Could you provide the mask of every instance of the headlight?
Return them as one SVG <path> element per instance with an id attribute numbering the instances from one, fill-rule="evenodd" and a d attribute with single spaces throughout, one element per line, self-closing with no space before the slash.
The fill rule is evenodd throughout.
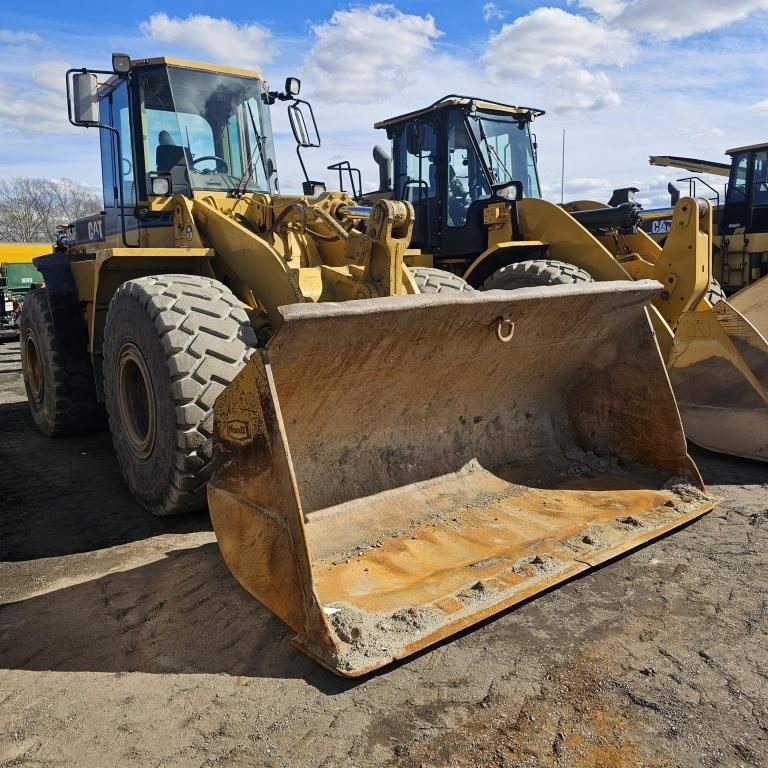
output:
<path id="1" fill-rule="evenodd" d="M 158 196 L 166 196 L 170 194 L 171 190 L 171 186 L 170 179 L 166 176 L 151 176 L 151 194 Z"/>

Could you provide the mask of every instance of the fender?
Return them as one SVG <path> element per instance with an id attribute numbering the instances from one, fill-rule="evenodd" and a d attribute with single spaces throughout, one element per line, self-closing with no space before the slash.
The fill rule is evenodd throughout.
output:
<path id="1" fill-rule="evenodd" d="M 69 354 L 81 356 L 88 351 L 88 332 L 70 263 L 73 259 L 62 247 L 58 247 L 50 254 L 33 259 L 34 265 L 42 275 L 52 311 L 54 326 L 60 341 Z M 73 260 L 87 260 L 93 257 L 84 256 Z"/>

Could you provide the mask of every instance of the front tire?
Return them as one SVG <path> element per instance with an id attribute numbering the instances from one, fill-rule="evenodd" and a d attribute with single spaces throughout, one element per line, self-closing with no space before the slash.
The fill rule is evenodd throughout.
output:
<path id="1" fill-rule="evenodd" d="M 234 295 L 220 282 L 203 276 L 163 275 L 133 279 L 121 285 L 112 299 L 105 323 L 104 360 L 105 397 L 114 446 L 125 479 L 136 499 L 151 513 L 162 516 L 186 513 L 206 508 L 206 485 L 210 475 L 214 401 L 246 363 L 257 341 L 244 308 Z"/>
<path id="2" fill-rule="evenodd" d="M 92 363 L 86 348 L 75 352 L 67 349 L 57 334 L 47 289 L 41 288 L 29 291 L 24 302 L 19 323 L 22 369 L 25 388 L 33 419 L 41 432 L 51 438 L 86 433 L 103 427 L 104 421 L 103 407 L 97 402 Z"/>
<path id="3" fill-rule="evenodd" d="M 528 260 L 510 264 L 499 269 L 486 279 L 482 286 L 482 290 L 494 290 L 499 289 L 510 290 L 527 287 L 578 284 L 593 282 L 592 276 L 584 270 L 574 265 L 565 262 L 554 260 Z"/>
<path id="4" fill-rule="evenodd" d="M 475 290 L 462 278 L 450 272 L 434 268 L 422 267 L 409 267 L 410 271 L 419 289 L 420 293 L 425 294 L 429 294 L 453 292 L 463 292 Z"/>

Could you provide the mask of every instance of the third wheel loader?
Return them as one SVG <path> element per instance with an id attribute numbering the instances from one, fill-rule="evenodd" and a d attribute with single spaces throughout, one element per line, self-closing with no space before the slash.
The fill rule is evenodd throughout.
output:
<path id="1" fill-rule="evenodd" d="M 405 263 L 451 271 L 477 289 L 486 290 L 558 285 L 583 285 L 596 281 L 656 279 L 664 288 L 653 297 L 649 311 L 674 388 L 688 438 L 707 449 L 768 461 L 768 281 L 757 282 L 727 301 L 713 279 L 711 204 L 698 198 L 682 197 L 674 208 L 670 232 L 662 248 L 639 228 L 639 206 L 628 200 L 611 207 L 587 200 L 560 206 L 541 199 L 536 162 L 536 140 L 529 127 L 543 111 L 452 94 L 423 109 L 376 123 L 391 138 L 393 166 L 387 152 L 378 147 L 373 151 L 380 168 L 380 189 L 369 198 L 408 201 L 415 210 L 414 232 Z"/>
<path id="2" fill-rule="evenodd" d="M 100 131 L 105 210 L 72 223 L 52 253 L 35 260 L 46 286 L 30 293 L 21 318 L 22 365 L 31 412 L 42 432 L 55 437 L 98 427 L 106 410 L 118 460 L 131 493 L 153 514 L 175 514 L 208 506 L 222 555 L 240 584 L 296 631 L 296 646 L 340 675 L 359 675 L 419 650 L 699 516 L 713 507 L 686 449 L 681 423 L 645 309 L 660 286 L 649 280 L 480 293 L 448 274 L 407 267 L 404 260 L 414 221 L 410 202 L 383 200 L 361 207 L 345 193 L 280 194 L 270 124 L 270 108 L 280 100 L 298 104 L 296 79 L 274 92 L 257 72 L 167 58 L 135 60 L 117 53 L 111 71 L 72 70 L 68 76 L 71 121 Z"/>

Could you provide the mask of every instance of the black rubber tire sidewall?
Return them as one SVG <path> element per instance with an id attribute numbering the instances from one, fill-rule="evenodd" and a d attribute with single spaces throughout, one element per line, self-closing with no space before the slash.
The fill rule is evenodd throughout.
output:
<path id="1" fill-rule="evenodd" d="M 47 289 L 39 288 L 30 291 L 25 300 L 20 319 L 20 340 L 23 378 L 33 420 L 42 433 L 50 437 L 59 437 L 99 431 L 106 425 L 104 409 L 97 401 L 93 369 L 89 353 L 84 342 L 80 349 L 73 348 L 74 343 L 71 339 L 69 348 L 63 344 L 57 333 Z M 30 335 L 35 339 L 44 384 L 41 402 L 35 402 L 29 382 L 29 361 L 27 357 L 27 341 Z"/>
<path id="2" fill-rule="evenodd" d="M 55 436 L 59 434 L 55 416 L 57 407 L 54 357 L 56 353 L 54 347 L 55 343 L 53 321 L 47 293 L 44 289 L 36 289 L 29 292 L 25 300 L 20 321 L 20 338 L 22 369 L 24 373 L 24 384 L 33 420 L 42 433 L 48 436 Z M 35 340 L 41 367 L 43 383 L 43 396 L 39 403 L 35 402 L 28 380 L 28 362 L 26 356 L 26 347 L 28 334 L 32 334 Z"/>
<path id="3" fill-rule="evenodd" d="M 175 409 L 170 390 L 170 376 L 163 347 L 157 331 L 138 298 L 134 294 L 124 293 L 113 299 L 105 331 L 104 354 L 104 373 L 105 395 L 113 441 L 120 465 L 133 492 L 142 505 L 157 514 L 162 514 L 164 501 L 173 473 L 176 438 L 176 424 Z M 116 381 L 118 360 L 121 349 L 127 342 L 133 342 L 144 358 L 153 389 L 156 418 L 156 434 L 152 451 L 146 459 L 139 459 L 130 447 L 117 403 Z"/>

